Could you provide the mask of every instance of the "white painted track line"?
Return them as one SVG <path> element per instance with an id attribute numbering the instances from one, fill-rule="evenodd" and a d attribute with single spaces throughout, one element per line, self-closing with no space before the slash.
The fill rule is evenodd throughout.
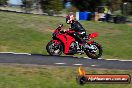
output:
<path id="1" fill-rule="evenodd" d="M 78 66 L 84 65 L 82 64 L 72 64 Z"/>
<path id="2" fill-rule="evenodd" d="M 13 54 L 24 55 L 32 55 L 29 53 L 21 53 L 9 52 L 0 52 L 2 54 Z"/>
<path id="3" fill-rule="evenodd" d="M 118 60 L 121 61 L 132 61 L 132 60 Z"/>
<path id="4" fill-rule="evenodd" d="M 95 67 L 97 65 L 92 65 L 90 66 Z"/>
<path id="5" fill-rule="evenodd" d="M 14 53 L 15 52 L 0 52 L 2 54 Z"/>
<path id="6" fill-rule="evenodd" d="M 53 63 L 59 65 L 63 65 L 67 63 Z"/>
<path id="7" fill-rule="evenodd" d="M 32 54 L 26 53 L 14 53 L 12 54 L 24 55 L 30 55 Z"/>
<path id="8" fill-rule="evenodd" d="M 88 59 L 90 58 L 87 57 L 82 57 Z"/>
<path id="9" fill-rule="evenodd" d="M 101 59 L 103 58 L 99 58 L 97 59 Z"/>
<path id="10" fill-rule="evenodd" d="M 120 60 L 118 59 L 105 59 L 108 60 Z"/>
<path id="11" fill-rule="evenodd" d="M 24 55 L 31 55 L 33 54 L 27 53 L 21 53 L 9 52 L 0 52 L 2 54 L 11 54 Z M 114 59 L 104 59 L 102 60 L 107 60 L 116 61 L 114 60 L 119 61 L 132 61 L 132 60 L 126 60 Z M 90 59 L 92 58 L 84 57 L 79 57 L 82 58 Z M 75 65 L 83 65 L 81 64 L 72 64 Z M 97 59 L 101 59 L 103 58 L 99 58 Z M 76 58 L 78 58 L 77 56 Z M 73 55 L 73 57 L 74 57 L 74 56 Z"/>
<path id="12" fill-rule="evenodd" d="M 88 57 L 83 57 L 81 58 L 91 59 L 93 59 Z M 99 58 L 97 59 L 101 59 L 103 58 Z"/>

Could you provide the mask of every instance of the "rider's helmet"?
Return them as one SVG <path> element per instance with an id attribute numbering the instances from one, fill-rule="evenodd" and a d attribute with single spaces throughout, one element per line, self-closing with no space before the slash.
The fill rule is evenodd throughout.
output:
<path id="1" fill-rule="evenodd" d="M 67 24 L 71 24 L 75 19 L 73 14 L 70 14 L 66 16 L 66 22 Z"/>

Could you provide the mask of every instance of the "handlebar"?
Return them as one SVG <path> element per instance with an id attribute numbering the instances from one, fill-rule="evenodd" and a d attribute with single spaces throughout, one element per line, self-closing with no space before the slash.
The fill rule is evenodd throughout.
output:
<path id="1" fill-rule="evenodd" d="M 63 24 L 60 24 L 56 30 L 55 29 L 54 33 L 58 33 L 58 32 L 62 33 L 66 33 L 71 34 L 69 33 L 75 32 L 71 30 L 61 31 L 61 29 L 63 26 Z"/>
<path id="2" fill-rule="evenodd" d="M 60 24 L 59 26 L 60 28 L 63 27 L 63 24 Z"/>

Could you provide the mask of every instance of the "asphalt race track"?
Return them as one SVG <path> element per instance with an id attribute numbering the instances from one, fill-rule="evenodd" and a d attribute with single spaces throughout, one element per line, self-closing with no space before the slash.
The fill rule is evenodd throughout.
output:
<path id="1" fill-rule="evenodd" d="M 132 70 L 132 61 L 130 60 L 131 61 L 111 60 L 100 59 L 96 60 L 97 59 L 81 58 L 73 57 L 67 56 L 69 57 L 64 56 L 58 57 L 60 56 L 51 56 L 32 54 L 21 54 L 5 53 L 0 53 L 0 63 L 4 63 L 17 64 L 27 64 L 40 65 L 44 65 L 59 66 L 70 66 L 75 67 L 73 66 L 78 66 L 82 65 L 84 67 L 96 68 L 103 69 L 112 69 L 127 70 Z"/>

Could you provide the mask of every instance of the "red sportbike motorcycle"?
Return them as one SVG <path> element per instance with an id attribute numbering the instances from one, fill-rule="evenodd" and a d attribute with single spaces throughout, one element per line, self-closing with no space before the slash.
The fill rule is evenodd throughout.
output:
<path id="1" fill-rule="evenodd" d="M 95 33 L 92 33 L 86 36 L 84 39 L 87 40 L 87 43 L 86 43 L 84 48 L 83 45 L 77 41 L 76 42 L 75 38 L 70 35 L 70 34 L 74 32 L 73 30 L 68 30 L 64 32 L 65 31 L 61 31 L 63 25 L 61 23 L 58 28 L 53 32 L 52 37 L 53 39 L 47 44 L 46 48 L 47 52 L 51 55 L 55 55 L 59 56 L 63 53 L 67 55 L 70 55 L 79 54 L 77 53 L 82 54 L 86 53 L 87 56 L 93 59 L 99 59 L 97 58 L 101 57 L 102 53 L 102 49 L 101 45 L 93 41 L 91 41 L 89 40 L 97 36 L 99 34 Z"/>

